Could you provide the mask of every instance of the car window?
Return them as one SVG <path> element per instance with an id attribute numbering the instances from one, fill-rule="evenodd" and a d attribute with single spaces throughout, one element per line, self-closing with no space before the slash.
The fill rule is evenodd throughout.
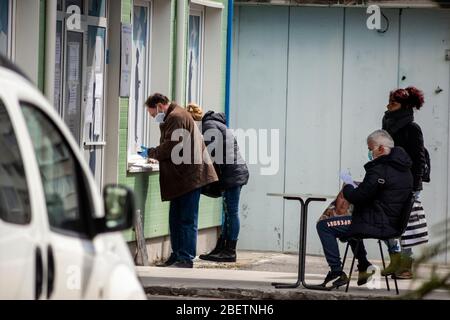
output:
<path id="1" fill-rule="evenodd" d="M 35 154 L 39 167 L 45 195 L 49 222 L 52 229 L 57 232 L 71 232 L 81 235 L 90 236 L 89 214 L 92 217 L 91 203 L 84 177 L 81 169 L 69 146 L 63 136 L 54 124 L 42 111 L 28 103 L 21 102 L 22 109 L 33 145 Z"/>
<path id="2" fill-rule="evenodd" d="M 0 191 L 0 219 L 6 222 L 23 225 L 31 222 L 31 212 L 28 188 L 23 164 L 23 160 L 20 153 L 15 133 L 4 103 L 0 99 Z"/>

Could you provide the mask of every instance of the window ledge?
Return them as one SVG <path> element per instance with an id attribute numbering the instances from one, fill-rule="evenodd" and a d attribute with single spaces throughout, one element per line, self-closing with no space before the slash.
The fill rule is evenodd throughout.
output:
<path id="1" fill-rule="evenodd" d="M 221 3 L 209 0 L 191 0 L 191 3 L 208 7 L 220 9 L 224 9 L 224 5 Z"/>
<path id="2" fill-rule="evenodd" d="M 139 156 L 132 155 L 128 157 L 127 171 L 130 173 L 152 172 L 159 172 L 159 164 L 149 163 L 148 164 L 147 159 L 145 159 Z"/>

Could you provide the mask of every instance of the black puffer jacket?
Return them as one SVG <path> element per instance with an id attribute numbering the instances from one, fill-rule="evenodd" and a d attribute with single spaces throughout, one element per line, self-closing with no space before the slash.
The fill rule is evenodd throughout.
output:
<path id="1" fill-rule="evenodd" d="M 395 146 L 402 147 L 408 154 L 411 158 L 412 162 L 411 170 L 413 175 L 414 182 L 413 183 L 413 190 L 418 191 L 422 190 L 422 182 L 423 170 L 426 162 L 425 157 L 424 141 L 422 131 L 420 127 L 414 120 L 413 109 L 409 108 L 410 109 L 401 109 L 392 112 L 386 111 L 382 121 L 382 128 L 390 133 L 395 143 Z"/>
<path id="2" fill-rule="evenodd" d="M 407 153 L 400 147 L 394 147 L 389 155 L 379 157 L 365 165 L 366 174 L 362 183 L 356 188 L 350 185 L 346 185 L 343 190 L 344 198 L 354 205 L 354 209 L 351 226 L 347 237 L 354 236 L 373 238 L 390 238 L 398 232 L 402 207 L 412 191 L 413 180 L 410 168 L 412 164 L 411 160 Z"/>
<path id="3" fill-rule="evenodd" d="M 222 155 L 218 154 L 218 150 L 212 150 L 211 156 L 216 165 L 220 169 L 218 170 L 219 180 L 222 188 L 226 189 L 247 184 L 249 177 L 249 172 L 247 166 L 240 153 L 236 139 L 226 125 L 226 118 L 224 113 L 216 113 L 212 111 L 208 111 L 202 118 L 202 132 L 204 136 L 205 143 L 208 147 L 214 140 L 214 136 L 221 136 L 223 143 Z"/>

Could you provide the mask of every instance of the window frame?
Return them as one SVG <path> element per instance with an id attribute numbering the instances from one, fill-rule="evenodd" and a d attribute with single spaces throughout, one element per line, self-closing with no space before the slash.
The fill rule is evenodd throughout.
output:
<path id="1" fill-rule="evenodd" d="M 108 27 L 110 5 L 108 0 L 105 0 L 105 16 L 93 16 L 89 15 L 89 0 L 82 0 L 83 8 L 81 15 L 81 25 L 79 30 L 68 30 L 66 23 L 68 15 L 66 12 L 66 0 L 61 0 L 61 10 L 56 11 L 56 19 L 55 23 L 62 23 L 60 48 L 61 52 L 60 60 L 61 66 L 59 74 L 60 81 L 59 86 L 60 93 L 59 97 L 59 101 L 53 101 L 53 105 L 61 117 L 65 120 L 66 103 L 69 93 L 69 87 L 66 82 L 66 69 L 68 66 L 68 51 L 66 47 L 68 38 L 68 32 L 78 33 L 82 34 L 81 50 L 80 61 L 81 59 L 80 90 L 80 110 L 79 123 L 77 120 L 78 131 L 78 139 L 77 143 L 83 153 L 86 160 L 91 149 L 98 154 L 97 158 L 100 164 L 96 164 L 95 179 L 98 185 L 102 186 L 104 182 L 105 163 L 104 160 L 106 155 L 105 151 L 106 141 L 106 116 L 108 101 L 107 83 L 108 79 L 108 59 L 109 37 L 109 25 Z M 103 28 L 105 31 L 103 51 L 104 55 L 103 67 L 103 83 L 101 103 L 100 104 L 101 124 L 100 128 L 101 132 L 97 139 L 93 141 L 86 132 L 87 131 L 85 122 L 88 98 L 87 97 L 88 81 L 87 77 L 89 44 L 88 43 L 90 27 Z"/>
<path id="2" fill-rule="evenodd" d="M 144 97 L 146 97 L 150 94 L 151 90 L 152 55 L 152 38 L 154 15 L 154 5 L 153 0 L 133 0 L 132 7 L 131 22 L 134 26 L 134 7 L 137 6 L 147 7 L 147 36 L 145 41 L 147 46 L 146 51 L 146 61 L 145 76 Z M 127 143 L 127 171 L 132 172 L 153 171 L 158 170 L 158 166 L 142 163 L 147 161 L 136 153 L 129 152 L 133 148 L 129 145 L 134 142 L 132 138 L 132 133 L 135 125 L 130 123 L 132 117 L 131 116 L 134 111 L 133 104 L 135 102 L 130 91 L 130 96 L 128 100 L 128 116 Z M 142 144 L 149 147 L 150 139 L 150 133 L 151 119 L 143 104 L 142 107 L 144 118 L 144 123 L 142 135 Z M 134 74 L 133 68 L 130 77 L 133 78 Z M 132 54 L 132 62 L 134 62 L 135 58 Z M 139 170 L 134 166 L 138 164 Z"/>
<path id="3" fill-rule="evenodd" d="M 67 140 L 66 137 L 59 127 L 51 118 L 46 111 L 41 108 L 36 104 L 25 99 L 21 99 L 17 102 L 22 113 L 24 108 L 29 108 L 42 115 L 42 116 L 53 129 L 59 134 L 62 143 L 66 146 L 68 151 L 74 162 L 74 172 L 76 189 L 78 196 L 79 218 L 81 222 L 83 230 L 81 232 L 73 230 L 65 229 L 59 227 L 51 226 L 47 211 L 46 218 L 49 224 L 50 230 L 58 234 L 69 236 L 75 238 L 92 240 L 95 236 L 95 211 L 94 200 L 92 197 L 92 190 L 87 178 L 86 173 L 80 164 L 80 160 L 75 153 L 71 145 Z M 34 149 L 34 144 L 24 115 L 25 123 L 28 135 L 31 143 Z M 44 185 L 42 180 L 40 180 L 40 186 L 42 189 L 44 197 L 46 197 Z M 35 155 L 35 160 L 39 170 L 40 175 L 41 173 L 41 168 L 38 160 Z M 46 210 L 47 210 L 47 199 L 44 198 Z"/>
<path id="4" fill-rule="evenodd" d="M 185 98 L 186 104 L 193 102 L 201 106 L 203 102 L 203 89 L 204 67 L 204 62 L 205 40 L 205 8 L 206 7 L 191 3 L 189 10 L 187 32 L 187 39 L 186 62 L 186 73 L 185 94 Z M 189 20 L 190 16 L 199 16 L 200 18 L 199 31 L 200 35 L 199 52 L 199 78 L 198 93 L 199 101 L 188 101 L 188 63 L 189 41 Z"/>

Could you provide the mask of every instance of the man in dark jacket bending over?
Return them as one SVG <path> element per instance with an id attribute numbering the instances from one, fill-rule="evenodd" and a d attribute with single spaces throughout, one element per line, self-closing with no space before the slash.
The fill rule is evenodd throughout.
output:
<path id="1" fill-rule="evenodd" d="M 337 238 L 363 237 L 368 238 L 388 238 L 396 234 L 400 219 L 402 208 L 412 191 L 413 179 L 411 171 L 412 160 L 401 147 L 394 147 L 394 143 L 390 135 L 385 130 L 377 130 L 368 136 L 367 141 L 369 152 L 369 162 L 364 166 L 366 173 L 364 179 L 356 188 L 350 184 L 346 184 L 343 189 L 344 198 L 354 205 L 353 216 L 339 216 L 319 221 L 317 225 L 317 229 L 324 251 L 325 256 L 331 270 L 328 274 L 323 285 L 334 280 L 332 287 L 338 287 L 347 283 L 348 279 L 342 268 Z M 358 278 L 358 285 L 366 284 L 369 275 L 366 270 L 371 264 L 367 259 L 364 244 L 360 243 L 358 253 L 353 252 L 358 260 L 358 270 L 360 274 Z M 349 240 L 353 251 L 356 246 L 356 241 Z"/>

